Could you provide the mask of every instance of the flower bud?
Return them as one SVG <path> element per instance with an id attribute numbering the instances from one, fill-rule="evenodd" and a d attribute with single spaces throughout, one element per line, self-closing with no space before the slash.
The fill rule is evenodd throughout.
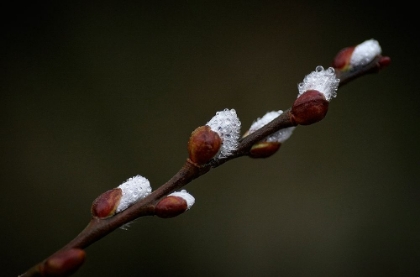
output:
<path id="1" fill-rule="evenodd" d="M 184 190 L 172 193 L 167 196 L 158 202 L 155 208 L 155 213 L 158 217 L 165 218 L 169 218 L 177 216 L 183 213 L 192 207 L 195 201 L 194 197 Z"/>
<path id="2" fill-rule="evenodd" d="M 336 92 L 340 81 L 336 78 L 335 71 L 331 66 L 326 70 L 321 66 L 317 66 L 316 70 L 305 76 L 304 80 L 298 86 L 299 94 L 292 107 L 291 112 L 291 117 L 296 124 L 307 125 L 314 123 L 323 119 L 328 111 L 329 101 L 336 96 Z"/>
<path id="3" fill-rule="evenodd" d="M 382 50 L 378 42 L 378 41 L 371 39 L 365 41 L 362 43 L 355 46 L 349 47 L 343 49 L 337 54 L 332 63 L 332 67 L 338 70 L 343 71 L 350 71 L 364 66 L 371 62 L 374 58 L 380 55 Z"/>
<path id="4" fill-rule="evenodd" d="M 329 107 L 329 103 L 323 94 L 316 90 L 308 90 L 296 99 L 292 107 L 291 112 L 292 119 L 296 124 L 305 125 L 309 125 L 319 121 L 323 119 L 326 115 Z"/>
<path id="5" fill-rule="evenodd" d="M 122 196 L 120 201 L 117 207 L 116 212 L 118 213 L 126 209 L 137 201 L 146 197 L 151 193 L 151 188 L 149 180 L 141 175 L 137 175 L 128 179 L 127 181 L 118 186 L 122 192 Z"/>
<path id="6" fill-rule="evenodd" d="M 85 251 L 81 249 L 74 248 L 72 249 L 64 250 L 55 254 L 46 260 L 41 266 L 40 271 L 42 276 L 58 276 L 62 277 L 71 275 L 78 270 L 83 263 L 85 259 Z"/>
<path id="7" fill-rule="evenodd" d="M 219 151 L 222 143 L 220 136 L 215 132 L 211 130 L 210 126 L 201 126 L 193 131 L 188 142 L 189 159 L 196 164 L 201 165 L 208 163 Z"/>
<path id="8" fill-rule="evenodd" d="M 218 111 L 214 117 L 204 126 L 197 128 L 192 134 L 188 143 L 189 159 L 193 162 L 199 165 L 203 165 L 213 160 L 225 158 L 231 155 L 231 153 L 237 149 L 241 124 L 234 109 L 225 109 L 222 111 Z"/>
<path id="9" fill-rule="evenodd" d="M 110 217 L 126 209 L 137 201 L 145 197 L 151 193 L 151 188 L 149 180 L 142 176 L 138 175 L 128 179 L 123 183 L 116 188 L 114 188 L 105 192 L 96 198 L 93 202 L 91 208 L 91 212 L 93 216 L 102 219 Z"/>
<path id="10" fill-rule="evenodd" d="M 94 217 L 101 218 L 106 218 L 114 215 L 120 202 L 122 195 L 122 190 L 119 188 L 114 188 L 103 193 L 95 199 L 93 203 L 91 208 L 91 212 Z"/>
<path id="11" fill-rule="evenodd" d="M 249 152 L 249 156 L 252 158 L 266 158 L 276 153 L 280 147 L 291 135 L 295 127 L 289 127 L 280 130 L 268 136 L 264 139 L 258 142 L 252 146 Z M 268 112 L 261 118 L 259 118 L 255 121 L 254 121 L 249 130 L 245 133 L 243 137 L 253 133 L 261 128 L 282 114 L 284 112 L 281 110 L 275 111 Z"/>

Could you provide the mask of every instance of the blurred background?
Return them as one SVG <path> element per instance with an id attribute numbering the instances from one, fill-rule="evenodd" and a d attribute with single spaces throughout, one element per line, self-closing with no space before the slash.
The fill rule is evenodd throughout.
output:
<path id="1" fill-rule="evenodd" d="M 269 111 L 289 109 L 297 94 L 297 84 L 318 65 L 328 67 L 338 50 L 373 38 L 379 41 L 383 55 L 391 57 L 392 64 L 378 74 L 365 76 L 339 89 L 337 98 L 332 100 L 327 117 L 317 124 L 299 127 L 274 157 L 256 160 L 245 157 L 228 162 L 184 187 L 197 199 L 192 209 L 179 217 L 170 219 L 140 218 L 127 230 L 119 229 L 87 248 L 87 260 L 75 276 L 420 276 L 420 262 L 419 115 L 419 41 L 415 18 L 408 7 L 375 5 L 365 1 L 296 1 L 288 3 L 281 1 L 148 1 L 109 3 L 60 3 L 39 3 L 5 9 L 1 48 L 1 181 L 4 197 L 0 203 L 1 213 L 2 276 L 16 276 L 63 246 L 80 232 L 90 220 L 90 204 L 101 193 L 138 174 L 149 179 L 153 188 L 159 187 L 177 172 L 187 158 L 187 143 L 190 133 L 225 108 L 235 108 L 242 123 L 242 134 L 259 117 Z"/>

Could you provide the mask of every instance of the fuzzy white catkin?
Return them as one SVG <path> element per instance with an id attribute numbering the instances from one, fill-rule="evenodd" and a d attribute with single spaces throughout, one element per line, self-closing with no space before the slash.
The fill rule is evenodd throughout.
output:
<path id="1" fill-rule="evenodd" d="M 355 68 L 366 65 L 367 64 L 371 62 L 376 56 L 381 54 L 382 51 L 378 41 L 374 40 L 375 39 L 370 39 L 356 46 L 353 52 L 351 57 L 350 62 L 351 67 L 355 67 Z"/>
<path id="2" fill-rule="evenodd" d="M 324 70 L 323 66 L 317 66 L 315 70 L 309 74 L 305 76 L 304 81 L 298 84 L 298 88 L 299 92 L 298 97 L 305 92 L 309 90 L 314 90 L 318 91 L 324 95 L 327 101 L 329 101 L 336 96 L 336 92 L 338 88 L 339 82 L 340 80 L 336 78 L 335 72 L 334 68 L 330 67 Z"/>
<path id="3" fill-rule="evenodd" d="M 117 213 L 122 211 L 126 209 L 140 199 L 144 198 L 151 193 L 151 188 L 149 180 L 144 177 L 140 175 L 135 176 L 130 178 L 125 182 L 118 186 L 122 191 L 122 196 L 119 204 L 116 210 Z"/>
<path id="4" fill-rule="evenodd" d="M 168 195 L 169 196 L 173 196 L 180 197 L 186 201 L 187 205 L 187 209 L 190 209 L 192 207 L 195 202 L 195 198 L 185 190 L 180 190 L 182 191 L 174 192 Z"/>
<path id="5" fill-rule="evenodd" d="M 240 133 L 241 123 L 234 109 L 225 109 L 222 111 L 218 111 L 216 114 L 206 125 L 210 127 L 212 131 L 216 132 L 220 137 L 222 141 L 222 145 L 218 153 L 214 159 L 219 159 L 227 157 L 238 147 L 238 141 Z"/>
<path id="6" fill-rule="evenodd" d="M 283 113 L 283 112 L 284 111 L 280 110 L 278 111 L 274 111 L 268 112 L 262 117 L 253 122 L 248 132 L 248 134 L 250 134 L 256 131 L 264 126 Z M 278 131 L 268 136 L 264 141 L 270 142 L 274 142 L 283 143 L 291 136 L 293 131 L 296 127 L 289 127 Z"/>

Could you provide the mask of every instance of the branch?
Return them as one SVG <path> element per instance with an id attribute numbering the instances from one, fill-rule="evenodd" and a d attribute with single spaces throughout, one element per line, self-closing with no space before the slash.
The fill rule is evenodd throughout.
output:
<path id="1" fill-rule="evenodd" d="M 213 169 L 233 159 L 248 155 L 253 158 L 266 158 L 277 152 L 283 142 L 290 136 L 293 129 L 298 125 L 308 125 L 322 120 L 327 113 L 330 100 L 335 97 L 338 88 L 362 76 L 378 72 L 390 64 L 390 58 L 381 55 L 381 48 L 375 40 L 368 40 L 361 44 L 343 49 L 333 58 L 332 67 L 325 70 L 320 66 L 313 72 L 307 76 L 299 86 L 299 94 L 292 107 L 284 111 L 272 112 L 256 121 L 242 138 L 234 140 L 235 135 L 239 130 L 228 130 L 227 134 L 219 130 L 235 126 L 235 117 L 229 118 L 232 114 L 236 117 L 236 112 L 227 110 L 221 112 L 204 126 L 198 127 L 191 135 L 188 147 L 189 157 L 179 171 L 170 180 L 152 192 L 147 179 L 140 176 L 131 178 L 125 183 L 98 196 L 92 205 L 92 217 L 86 228 L 79 233 L 74 239 L 56 252 L 41 262 L 35 265 L 20 276 L 24 277 L 35 276 L 70 276 L 83 264 L 85 256 L 84 249 L 119 228 L 143 216 L 158 216 L 163 218 L 176 216 L 188 210 L 194 201 L 193 197 L 186 194 L 174 192 Z M 131 198 L 127 190 L 138 190 L 137 198 Z M 130 187 L 134 184 L 141 187 Z"/>

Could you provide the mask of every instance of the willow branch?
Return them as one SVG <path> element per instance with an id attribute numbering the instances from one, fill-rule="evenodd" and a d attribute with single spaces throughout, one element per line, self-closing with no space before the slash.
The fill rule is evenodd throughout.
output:
<path id="1" fill-rule="evenodd" d="M 172 178 L 145 197 L 141 199 L 122 211 L 105 218 L 99 218 L 93 215 L 87 226 L 72 240 L 48 258 L 37 264 L 21 275 L 26 277 L 33 276 L 59 276 L 59 274 L 53 273 L 48 269 L 52 266 L 48 262 L 61 253 L 66 253 L 63 259 L 67 262 L 69 255 L 76 263 L 83 255 L 79 252 L 67 252 L 73 249 L 84 249 L 119 228 L 143 216 L 151 216 L 155 215 L 156 204 L 171 193 L 185 186 L 190 183 L 195 179 L 230 160 L 244 156 L 248 156 L 252 147 L 257 143 L 274 133 L 285 128 L 298 126 L 290 107 L 273 120 L 254 132 L 240 139 L 238 143 L 238 147 L 227 157 L 218 159 L 214 159 L 207 163 L 199 165 L 188 158 L 182 167 Z M 345 70 L 335 69 L 336 76 L 339 80 L 340 87 L 356 79 L 371 73 L 376 73 L 388 65 L 390 61 L 389 57 L 378 55 L 368 63 L 360 67 L 349 70 Z M 68 269 L 64 268 L 66 276 L 71 275 L 78 267 Z M 340 54 L 340 60 L 344 54 Z M 344 57 L 348 60 L 348 56 Z"/>

